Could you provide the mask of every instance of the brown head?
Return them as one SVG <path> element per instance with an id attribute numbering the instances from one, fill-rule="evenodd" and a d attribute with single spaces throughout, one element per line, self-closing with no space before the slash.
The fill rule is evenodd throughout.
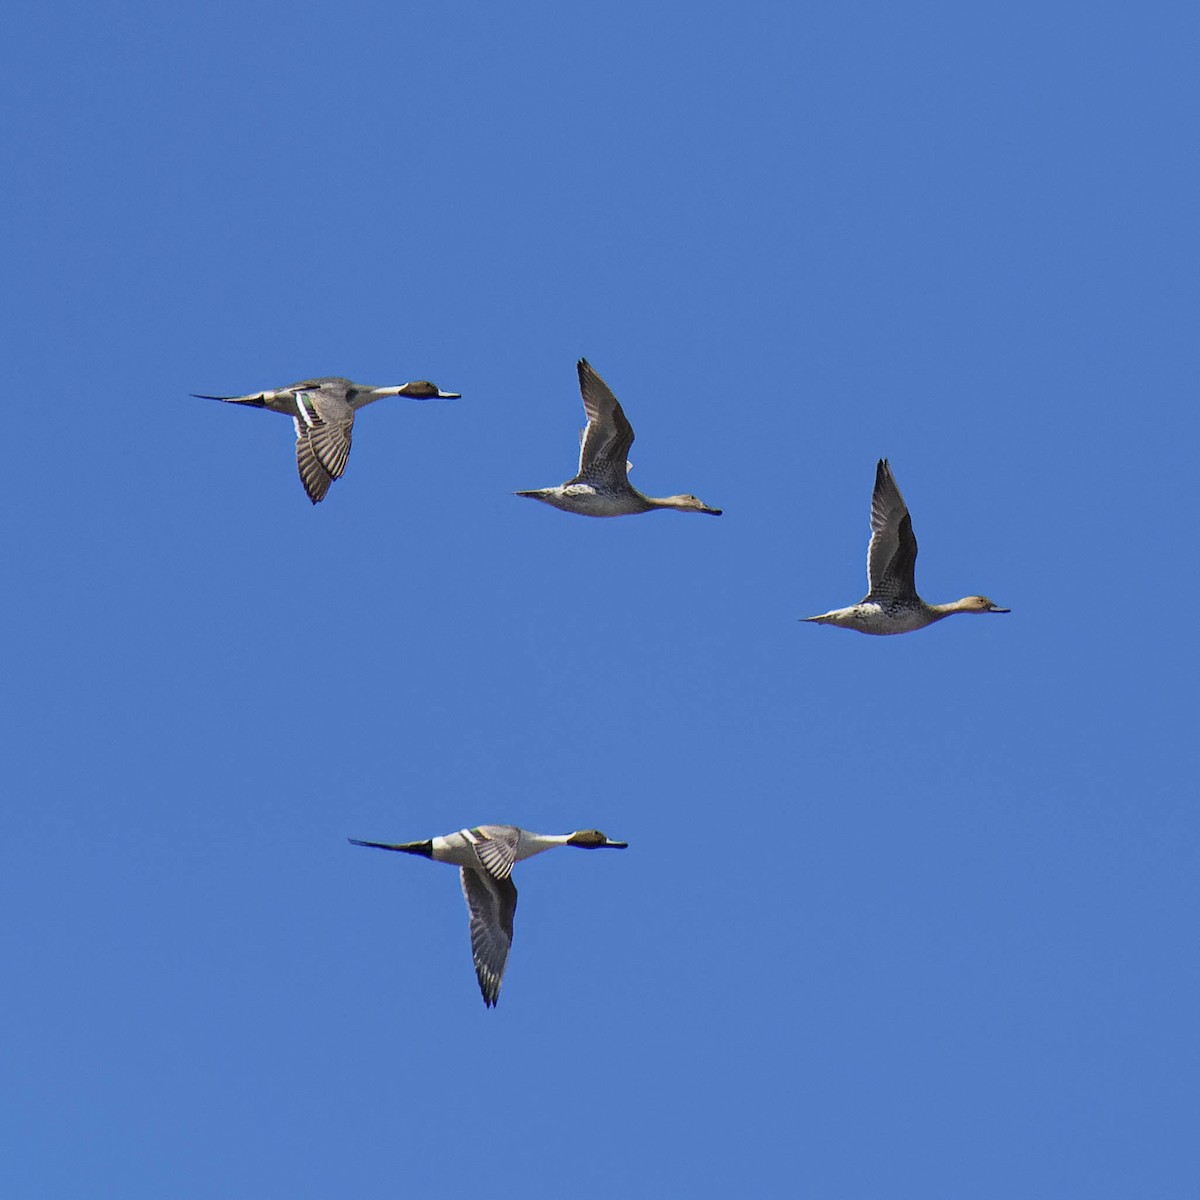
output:
<path id="1" fill-rule="evenodd" d="M 600 831 L 593 829 L 575 832 L 571 835 L 566 844 L 586 849 L 605 848 L 627 848 L 627 843 L 614 841 Z"/>
<path id="2" fill-rule="evenodd" d="M 435 384 L 426 380 L 420 380 L 407 383 L 397 388 L 394 394 L 401 395 L 415 399 L 438 399 L 461 398 L 461 394 L 441 391 Z"/>
<path id="3" fill-rule="evenodd" d="M 1000 607 L 984 596 L 974 595 L 959 600 L 954 606 L 954 611 L 968 613 L 1010 613 L 1010 609 Z"/>
<path id="4" fill-rule="evenodd" d="M 655 500 L 656 507 L 668 507 L 683 511 L 694 511 L 701 512 L 711 515 L 722 515 L 722 510 L 710 507 L 693 494 L 682 494 Z"/>

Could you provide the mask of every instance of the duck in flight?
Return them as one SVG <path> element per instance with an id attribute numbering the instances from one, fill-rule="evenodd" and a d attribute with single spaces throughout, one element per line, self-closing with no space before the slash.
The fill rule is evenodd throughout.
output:
<path id="1" fill-rule="evenodd" d="M 350 449 L 353 424 L 357 410 L 385 396 L 400 395 L 419 400 L 460 398 L 460 394 L 442 391 L 429 381 L 415 381 L 396 386 L 378 387 L 357 384 L 343 377 L 320 377 L 306 380 L 274 390 L 239 396 L 192 394 L 198 397 L 265 409 L 291 416 L 295 425 L 297 462 L 301 481 L 313 505 L 323 500 L 333 481 L 343 474 Z"/>
<path id="2" fill-rule="evenodd" d="M 915 563 L 918 549 L 909 512 L 885 458 L 878 461 L 871 511 L 871 536 L 868 552 L 868 595 L 857 604 L 802 620 L 833 625 L 875 635 L 898 634 L 917 630 L 956 613 L 1006 613 L 1011 610 L 997 606 L 987 597 L 976 595 L 945 604 L 929 604 L 920 598 L 915 587 Z"/>
<path id="3" fill-rule="evenodd" d="M 515 863 L 558 846 L 573 846 L 584 849 L 627 848 L 627 843 L 612 840 L 598 830 L 586 830 L 560 835 L 541 835 L 510 825 L 483 825 L 423 841 L 395 844 L 349 839 L 352 844 L 418 855 L 459 866 L 462 886 L 470 917 L 470 937 L 475 968 L 485 1007 L 496 1006 L 512 938 L 517 891 L 510 874 Z"/>
<path id="4" fill-rule="evenodd" d="M 576 364 L 587 423 L 581 434 L 579 468 L 576 476 L 556 487 L 516 492 L 518 496 L 533 498 L 565 511 L 595 517 L 611 517 L 636 514 L 665 509 L 721 515 L 721 510 L 707 506 L 694 495 L 686 494 L 657 498 L 644 495 L 629 483 L 627 455 L 634 440 L 634 432 L 614 394 L 584 358 Z"/>

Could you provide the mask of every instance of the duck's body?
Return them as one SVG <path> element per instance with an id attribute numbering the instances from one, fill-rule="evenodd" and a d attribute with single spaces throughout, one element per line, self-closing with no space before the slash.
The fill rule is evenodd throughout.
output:
<path id="1" fill-rule="evenodd" d="M 484 825 L 419 842 L 391 844 L 351 839 L 352 844 L 408 853 L 459 866 L 464 896 L 469 910 L 472 951 L 479 985 L 486 1006 L 493 1007 L 497 1002 L 512 937 L 517 892 L 510 874 L 515 863 L 564 844 L 586 849 L 626 848 L 628 844 L 614 841 L 595 829 L 560 835 L 537 834 L 511 825 Z"/>
<path id="2" fill-rule="evenodd" d="M 637 514 L 675 506 L 673 497 L 652 500 L 630 486 L 623 490 L 600 487 L 576 479 L 558 486 L 530 491 L 522 491 L 514 494 L 537 499 L 563 511 L 594 517 L 611 517 Z M 693 506 L 687 506 L 698 512 Z"/>
<path id="3" fill-rule="evenodd" d="M 290 416 L 295 424 L 297 463 L 301 481 L 313 505 L 325 497 L 333 481 L 341 476 L 347 463 L 356 411 L 385 396 L 402 395 L 415 399 L 460 398 L 458 393 L 444 392 L 428 381 L 414 381 L 402 385 L 379 387 L 358 384 L 341 377 L 321 377 L 306 380 L 278 389 L 240 396 L 193 395 L 267 410 Z"/>
<path id="4" fill-rule="evenodd" d="M 915 563 L 918 549 L 909 512 L 885 458 L 878 461 L 871 513 L 872 534 L 868 551 L 868 595 L 857 604 L 804 619 L 809 622 L 829 624 L 873 635 L 889 635 L 915 631 L 956 613 L 1008 613 L 984 596 L 970 596 L 946 604 L 927 604 L 918 594 L 915 587 Z"/>
<path id="5" fill-rule="evenodd" d="M 609 517 L 640 514 L 658 509 L 671 509 L 721 515 L 721 510 L 709 507 L 693 495 L 686 494 L 657 498 L 644 495 L 629 483 L 627 455 L 635 437 L 632 428 L 615 396 L 586 360 L 580 359 L 577 368 L 587 423 L 582 432 L 578 475 L 558 486 L 519 492 L 514 494 L 536 499 L 564 511 L 592 517 Z"/>
<path id="6" fill-rule="evenodd" d="M 1011 610 L 999 608 L 983 597 L 971 597 L 945 604 L 929 605 L 918 597 L 916 603 L 880 602 L 867 598 L 854 605 L 802 620 L 809 622 L 830 624 L 872 635 L 889 635 L 916 631 L 955 613 L 966 612 L 1007 612 Z M 981 600 L 985 606 L 977 606 Z"/>

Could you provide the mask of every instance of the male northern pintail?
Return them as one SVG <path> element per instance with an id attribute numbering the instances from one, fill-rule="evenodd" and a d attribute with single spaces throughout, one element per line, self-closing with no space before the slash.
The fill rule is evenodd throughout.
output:
<path id="1" fill-rule="evenodd" d="M 627 843 L 615 841 L 595 829 L 560 835 L 542 835 L 509 825 L 483 825 L 423 841 L 395 844 L 349 839 L 354 844 L 414 854 L 460 866 L 463 892 L 469 909 L 471 946 L 479 985 L 486 1007 L 496 1005 L 512 939 L 517 890 L 510 876 L 514 863 L 555 847 L 567 845 L 586 849 L 605 848 L 627 848 Z"/>
<path id="2" fill-rule="evenodd" d="M 930 605 L 920 598 L 915 587 L 915 562 L 918 549 L 909 513 L 886 459 L 878 461 L 871 513 L 871 536 L 868 552 L 869 592 L 863 600 L 852 606 L 803 619 L 812 622 L 831 624 L 873 635 L 898 634 L 917 630 L 955 613 L 1006 613 L 1011 610 L 999 607 L 986 597 L 975 595 L 951 603 Z"/>
<path id="3" fill-rule="evenodd" d="M 613 517 L 666 509 L 721 515 L 721 510 L 709 507 L 692 494 L 656 498 L 643 495 L 629 483 L 627 454 L 634 440 L 633 430 L 614 394 L 585 359 L 580 359 L 577 368 L 587 424 L 582 431 L 578 475 L 558 486 L 514 493 L 520 496 L 534 498 L 568 512 L 595 517 Z"/>
<path id="4" fill-rule="evenodd" d="M 343 474 L 350 449 L 353 424 L 357 410 L 385 396 L 400 395 L 419 400 L 461 398 L 459 393 L 444 392 L 428 381 L 416 381 L 397 386 L 373 387 L 358 384 L 341 377 L 320 377 L 299 382 L 275 390 L 240 396 L 193 395 L 282 413 L 293 417 L 296 433 L 296 453 L 300 478 L 307 494 L 314 505 L 324 498 L 334 480 Z"/>

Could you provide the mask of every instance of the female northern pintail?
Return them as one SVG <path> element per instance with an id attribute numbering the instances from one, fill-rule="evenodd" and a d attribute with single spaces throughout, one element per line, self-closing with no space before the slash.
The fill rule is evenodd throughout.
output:
<path id="1" fill-rule="evenodd" d="M 1011 610 L 999 607 L 985 596 L 969 596 L 952 603 L 929 605 L 920 598 L 915 587 L 915 562 L 918 549 L 909 513 L 886 459 L 878 461 L 871 513 L 872 534 L 868 551 L 869 592 L 863 600 L 852 606 L 805 619 L 810 622 L 825 623 L 877 635 L 897 634 L 917 630 L 955 613 L 1006 613 Z"/>
<path id="2" fill-rule="evenodd" d="M 240 396 L 222 396 L 195 394 L 198 398 L 212 399 L 270 410 L 292 416 L 296 432 L 296 453 L 300 478 L 307 494 L 314 505 L 324 498 L 334 480 L 343 474 L 350 449 L 352 430 L 356 411 L 385 396 L 402 395 L 418 400 L 461 398 L 459 393 L 444 392 L 428 381 L 416 381 L 397 386 L 375 387 L 360 385 L 341 377 L 322 377 L 303 381 L 275 390 Z"/>
<path id="3" fill-rule="evenodd" d="M 484 825 L 424 841 L 396 844 L 348 839 L 354 844 L 414 854 L 460 866 L 463 892 L 469 909 L 471 946 L 479 985 L 486 1007 L 496 1005 L 512 939 L 517 890 L 510 876 L 514 863 L 555 847 L 567 845 L 586 849 L 605 848 L 627 848 L 627 843 L 615 841 L 595 829 L 560 835 L 542 835 L 509 825 Z"/>
<path id="4" fill-rule="evenodd" d="M 577 368 L 587 424 L 582 431 L 578 474 L 560 486 L 514 493 L 542 501 L 564 511 L 595 517 L 610 517 L 643 513 L 658 509 L 671 509 L 721 515 L 721 510 L 709 507 L 693 495 L 687 494 L 656 498 L 643 495 L 629 483 L 627 455 L 634 440 L 633 430 L 613 393 L 585 359 L 580 359 Z"/>

